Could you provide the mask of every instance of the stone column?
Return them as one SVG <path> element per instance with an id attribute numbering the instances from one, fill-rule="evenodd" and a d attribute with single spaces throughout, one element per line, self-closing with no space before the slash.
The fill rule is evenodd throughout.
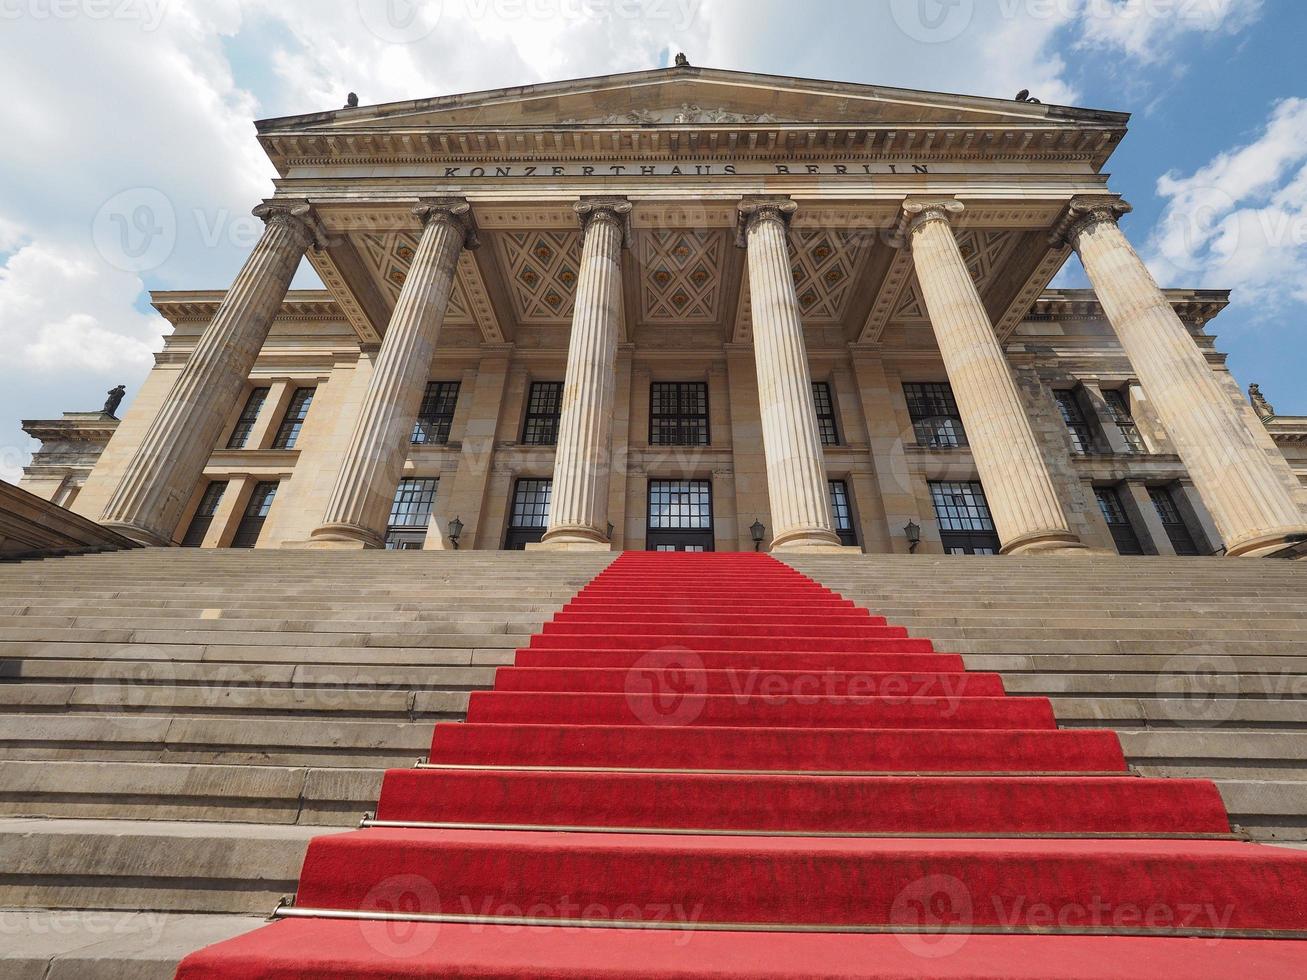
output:
<path id="1" fill-rule="evenodd" d="M 629 243 L 630 202 L 620 198 L 583 198 L 574 206 L 581 223 L 584 240 L 563 391 L 548 528 L 538 548 L 565 550 L 611 550 L 607 532 L 616 354 L 622 313 L 621 252 Z"/>
<path id="2" fill-rule="evenodd" d="M 1258 445 L 1189 332 L 1117 224 L 1118 216 L 1132 209 L 1120 199 L 1106 197 L 1073 199 L 1063 228 L 1058 230 L 1078 253 L 1107 316 L 1217 526 L 1231 556 L 1256 556 L 1269 553 L 1307 534 L 1307 520 L 1265 449 Z"/>
<path id="3" fill-rule="evenodd" d="M 307 203 L 273 201 L 257 206 L 253 213 L 265 221 L 265 230 L 197 344 L 124 471 L 103 512 L 100 522 L 145 544 L 170 545 L 179 520 L 252 369 L 308 246 L 323 243 L 322 235 Z"/>
<path id="4" fill-rule="evenodd" d="M 771 516 L 772 550 L 828 550 L 842 547 L 834 530 L 800 310 L 788 251 L 788 225 L 798 205 L 785 198 L 746 198 L 739 206 L 739 244 L 747 249 L 753 340 Z"/>
<path id="5" fill-rule="evenodd" d="M 955 200 L 909 200 L 905 205 L 906 230 L 921 291 L 1005 554 L 1074 550 L 1085 550 L 1065 517 L 1022 403 L 1006 358 L 958 246 L 951 224 L 951 215 L 963 212 L 963 204 Z"/>
<path id="6" fill-rule="evenodd" d="M 411 436 L 430 371 L 431 363 L 452 290 L 458 259 L 463 247 L 476 247 L 476 230 L 468 203 L 461 199 L 434 199 L 422 202 L 412 211 L 424 227 L 419 244 L 387 327 L 363 403 L 321 525 L 312 532 L 310 546 L 322 548 L 378 548 L 384 544 L 385 525 L 411 442 Z"/>

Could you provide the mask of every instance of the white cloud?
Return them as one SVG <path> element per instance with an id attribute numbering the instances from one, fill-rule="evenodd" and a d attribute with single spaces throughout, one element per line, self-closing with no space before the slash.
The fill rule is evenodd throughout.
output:
<path id="1" fill-rule="evenodd" d="M 1214 35 L 1237 33 L 1256 21 L 1262 13 L 1262 0 L 1083 0 L 1084 5 L 1080 23 L 1085 45 L 1119 49 L 1138 61 L 1148 63 L 1170 60 L 1174 54 L 1174 46 L 1185 34 Z"/>
<path id="2" fill-rule="evenodd" d="M 1234 288 L 1236 301 L 1256 319 L 1273 316 L 1291 302 L 1307 302 L 1307 99 L 1293 98 L 1276 103 L 1262 132 L 1252 142 L 1227 150 L 1190 175 L 1169 173 L 1158 180 L 1157 191 L 1169 204 L 1149 244 L 1152 264 L 1162 278 L 1197 278 L 1204 285 Z"/>
<path id="3" fill-rule="evenodd" d="M 26 229 L 19 224 L 0 215 L 0 254 L 11 252 L 27 237 Z"/>
<path id="4" fill-rule="evenodd" d="M 56 375 L 68 371 L 86 371 L 104 374 L 123 372 L 139 376 L 149 369 L 159 338 L 169 327 L 157 314 L 144 314 L 133 308 L 143 286 L 136 275 L 107 269 L 95 254 L 71 254 L 65 249 L 34 243 L 19 248 L 0 269 L 0 348 L 6 352 L 6 363 L 17 371 Z"/>

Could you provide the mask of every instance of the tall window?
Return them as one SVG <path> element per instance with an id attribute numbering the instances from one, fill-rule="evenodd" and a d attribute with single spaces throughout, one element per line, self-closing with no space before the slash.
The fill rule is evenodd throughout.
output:
<path id="1" fill-rule="evenodd" d="M 1149 494 L 1159 518 L 1177 555 L 1186 556 L 1195 556 L 1200 554 L 1197 544 L 1183 517 L 1171 490 L 1164 487 L 1149 488 Z"/>
<path id="2" fill-rule="evenodd" d="M 505 546 L 506 550 L 523 550 L 526 544 L 540 541 L 548 525 L 552 486 L 552 479 L 525 478 L 516 480 Z"/>
<path id="3" fill-rule="evenodd" d="M 855 547 L 858 545 L 847 484 L 842 480 L 829 480 L 828 487 L 833 520 L 836 531 L 843 545 Z"/>
<path id="4" fill-rule="evenodd" d="M 413 429 L 411 440 L 412 444 L 444 445 L 448 442 L 461 384 L 456 382 L 432 382 L 427 385 L 418 416 Z"/>
<path id="5" fill-rule="evenodd" d="M 563 386 L 562 382 L 533 382 L 530 388 L 522 441 L 526 445 L 554 445 L 557 441 Z"/>
<path id="6" fill-rule="evenodd" d="M 1141 544 L 1125 510 L 1118 490 L 1113 487 L 1096 487 L 1095 494 L 1100 510 L 1110 530 L 1119 555 L 1140 555 L 1144 554 Z"/>
<path id="7" fill-rule="evenodd" d="M 711 482 L 706 480 L 650 480 L 648 498 L 649 502 L 647 548 L 653 551 L 707 552 L 714 550 Z"/>
<path id="8" fill-rule="evenodd" d="M 304 387 L 295 389 L 273 442 L 273 447 L 277 449 L 294 449 L 315 394 L 315 387 Z"/>
<path id="9" fill-rule="evenodd" d="M 930 490 L 945 552 L 958 555 L 993 555 L 998 553 L 1000 544 L 981 484 L 977 482 L 942 481 L 929 483 Z"/>
<path id="10" fill-rule="evenodd" d="M 422 550 L 439 480 L 432 478 L 406 478 L 399 481 L 389 517 L 385 546 L 387 550 Z"/>
<path id="11" fill-rule="evenodd" d="M 706 383 L 658 383 L 651 384 L 651 400 L 649 441 L 651 445 L 705 446 L 709 444 L 708 399 Z"/>
<path id="12" fill-rule="evenodd" d="M 270 389 L 266 387 L 257 387 L 251 391 L 229 438 L 226 449 L 241 449 L 245 448 Z"/>
<path id="13" fill-rule="evenodd" d="M 1071 438 L 1073 452 L 1077 455 L 1087 455 L 1093 451 L 1093 441 L 1091 431 L 1086 420 L 1075 392 L 1070 390 L 1059 390 L 1054 393 L 1062 418 Z"/>
<path id="14" fill-rule="evenodd" d="M 836 421 L 834 400 L 830 384 L 826 382 L 813 382 L 812 387 L 818 425 L 822 446 L 836 446 L 840 445 L 839 433 Z"/>
<path id="15" fill-rule="evenodd" d="M 232 543 L 231 548 L 244 549 L 255 548 L 276 494 L 278 486 L 277 481 L 257 482 L 248 502 Z"/>
<path id="16" fill-rule="evenodd" d="M 224 493 L 228 486 L 228 481 L 214 481 L 209 483 L 204 492 L 200 502 L 182 541 L 182 547 L 199 548 L 203 543 Z"/>
<path id="17" fill-rule="evenodd" d="M 911 383 L 903 385 L 906 400 L 918 445 L 934 449 L 959 448 L 967 445 L 966 437 L 951 387 L 948 383 Z"/>
<path id="18" fill-rule="evenodd" d="M 1130 452 L 1136 454 L 1146 453 L 1146 447 L 1131 411 L 1125 393 L 1119 390 L 1104 390 L 1103 395 L 1112 420 L 1119 430 Z"/>

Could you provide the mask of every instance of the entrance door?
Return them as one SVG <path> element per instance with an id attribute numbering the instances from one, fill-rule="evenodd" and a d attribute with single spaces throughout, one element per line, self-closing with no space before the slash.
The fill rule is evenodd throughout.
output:
<path id="1" fill-rule="evenodd" d="M 710 552 L 714 550 L 711 490 L 711 481 L 685 480 L 650 480 L 648 495 L 649 503 L 648 520 L 647 551 Z"/>

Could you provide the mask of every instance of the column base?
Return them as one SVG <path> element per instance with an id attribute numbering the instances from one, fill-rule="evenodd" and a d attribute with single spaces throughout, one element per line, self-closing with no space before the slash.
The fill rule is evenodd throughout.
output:
<path id="1" fill-rule="evenodd" d="M 838 536 L 832 531 L 819 528 L 802 528 L 783 533 L 772 540 L 770 550 L 774 552 L 798 553 L 837 552 L 846 550 Z"/>
<path id="2" fill-rule="evenodd" d="M 1307 543 L 1307 527 L 1280 528 L 1280 529 L 1237 542 L 1229 546 L 1226 553 L 1228 557 L 1256 558 L 1269 556 L 1286 549 L 1293 545 Z"/>
<path id="3" fill-rule="evenodd" d="M 309 540 L 300 546 L 310 549 L 325 550 L 352 550 L 379 549 L 384 547 L 384 539 L 373 530 L 350 524 L 337 523 L 325 525 L 314 530 Z"/>
<path id="4" fill-rule="evenodd" d="M 111 521 L 98 521 L 100 526 L 116 532 L 142 545 L 157 547 L 174 547 L 175 543 L 170 538 L 166 538 L 151 530 L 127 523 Z"/>
<path id="5" fill-rule="evenodd" d="M 1023 535 L 1003 544 L 999 554 L 1006 555 L 1072 554 L 1087 556 L 1094 552 L 1081 542 L 1077 536 L 1067 531 L 1056 531 L 1039 531 Z"/>
<path id="6" fill-rule="evenodd" d="M 527 544 L 526 551 L 575 551 L 608 552 L 613 550 L 611 542 L 600 532 L 586 526 L 567 526 L 548 530 L 541 541 Z"/>

